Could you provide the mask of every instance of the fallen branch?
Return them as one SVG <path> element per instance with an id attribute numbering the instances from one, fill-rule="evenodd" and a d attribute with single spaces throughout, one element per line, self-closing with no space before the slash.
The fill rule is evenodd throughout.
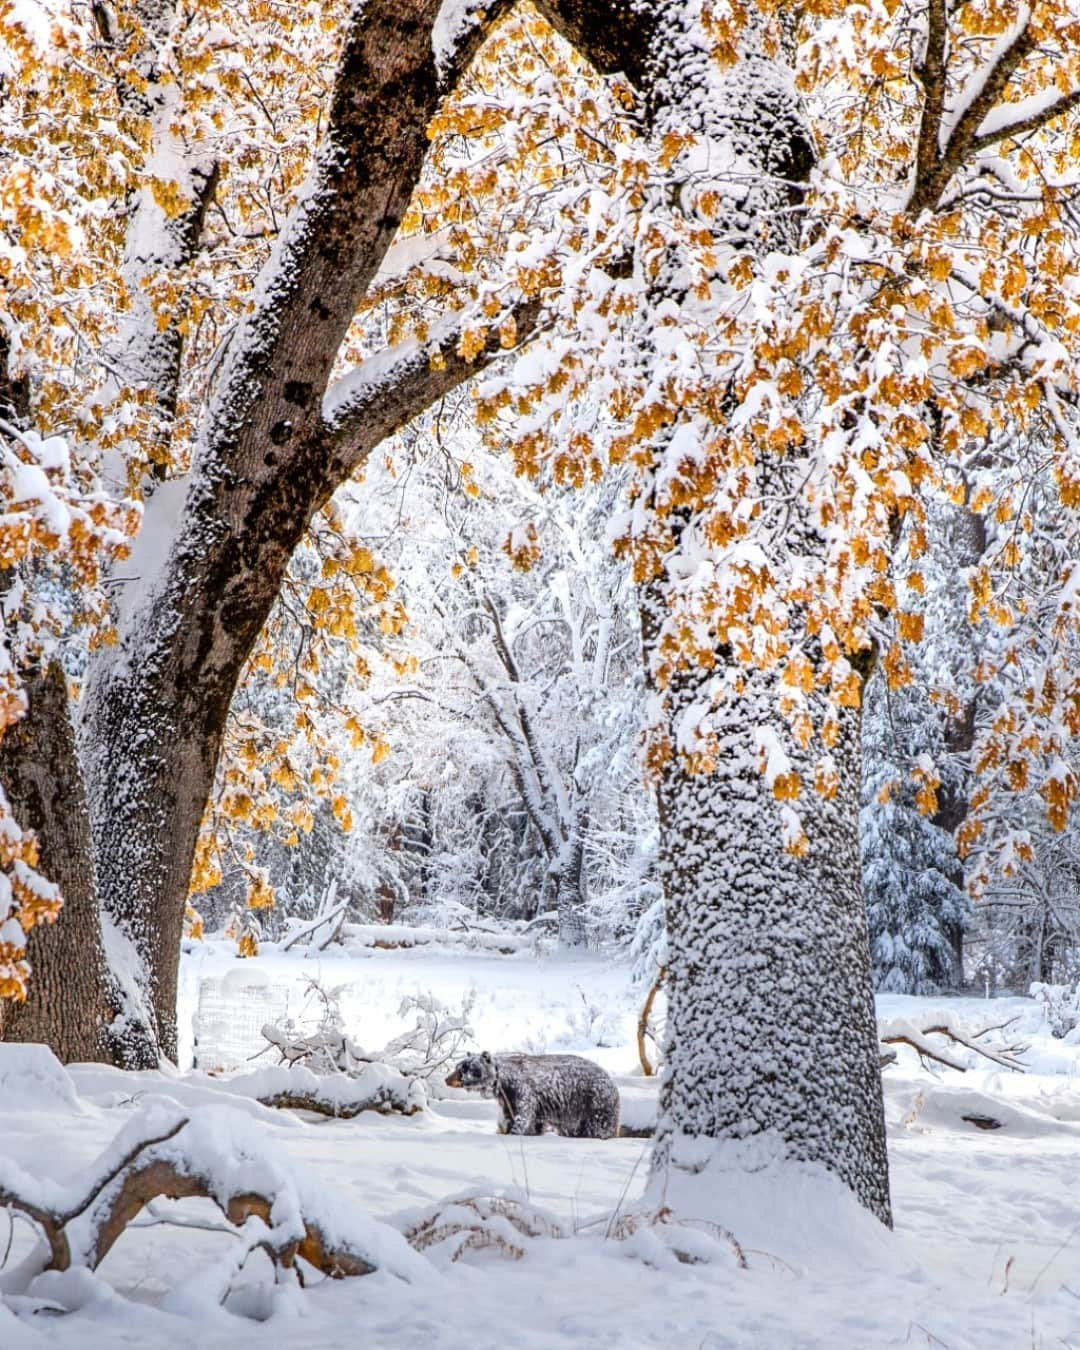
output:
<path id="1" fill-rule="evenodd" d="M 410 1116 L 423 1110 L 427 1102 L 426 1092 L 422 1082 L 386 1064 L 374 1062 L 368 1064 L 355 1076 L 340 1073 L 321 1075 L 300 1066 L 269 1068 L 223 1081 L 219 1086 L 225 1091 L 257 1100 L 263 1105 L 274 1108 L 306 1110 L 332 1118 L 349 1119 L 368 1111 L 384 1115 L 395 1114 Z"/>
<path id="2" fill-rule="evenodd" d="M 0 1176 L 0 1205 L 26 1215 L 37 1227 L 45 1241 L 15 1275 L 23 1287 L 41 1271 L 82 1267 L 95 1271 L 129 1225 L 148 1207 L 155 1220 L 154 1199 L 210 1199 L 232 1227 L 224 1230 L 246 1239 L 246 1251 L 264 1250 L 278 1269 L 293 1269 L 298 1256 L 330 1278 L 366 1275 L 383 1265 L 407 1277 L 412 1257 L 396 1232 L 335 1204 L 332 1198 L 282 1167 L 270 1142 L 262 1139 L 250 1119 L 228 1108 L 210 1107 L 188 1118 L 170 1105 L 153 1107 L 130 1124 L 72 1189 L 79 1198 L 67 1204 L 58 1203 L 62 1189 L 22 1174 L 20 1187 L 11 1186 L 12 1173 Z"/>
<path id="3" fill-rule="evenodd" d="M 281 944 L 281 951 L 287 951 L 299 943 L 311 939 L 318 930 L 325 925 L 331 925 L 327 934 L 318 943 L 313 945 L 313 950 L 322 951 L 339 935 L 349 909 L 349 901 L 344 901 L 332 909 L 319 915 L 314 919 L 306 923 Z"/>
<path id="4" fill-rule="evenodd" d="M 969 1066 L 947 1048 L 928 1041 L 929 1036 L 941 1036 L 1001 1066 L 1017 1072 L 1025 1072 L 1025 1066 L 1019 1057 L 1025 1052 L 1027 1047 L 1019 1043 L 1004 1045 L 979 1044 L 978 1038 L 1008 1026 L 1009 1022 L 972 1033 L 948 1020 L 938 1020 L 929 1025 L 917 1025 L 906 1019 L 891 1019 L 878 1024 L 878 1037 L 882 1045 L 906 1044 L 914 1048 L 923 1060 L 928 1059 L 964 1073 Z"/>
<path id="5" fill-rule="evenodd" d="M 405 996 L 397 1010 L 401 1018 L 413 1014 L 413 1024 L 375 1054 L 361 1049 L 344 1031 L 338 997 L 340 990 L 327 990 L 314 978 L 307 982 L 323 1003 L 320 1029 L 302 1035 L 291 1021 L 280 1025 L 268 1024 L 261 1029 L 269 1048 L 276 1049 L 283 1064 L 301 1066 L 318 1074 L 345 1075 L 368 1082 L 382 1072 L 381 1085 L 396 1083 L 398 1101 L 391 1098 L 356 1108 L 412 1111 L 409 1082 L 420 1079 L 436 1096 L 450 1066 L 459 1060 L 473 1033 L 469 1019 L 475 995 L 467 994 L 458 1012 L 446 1007 L 430 993 Z M 296 1093 L 298 1086 L 296 1078 L 282 1077 L 273 1093 Z M 299 1090 L 306 1094 L 316 1089 L 320 1080 L 313 1079 Z M 357 1089 L 332 1089 L 354 1099 Z M 415 1103 L 422 1107 L 425 1099 L 421 1094 Z M 247 1094 L 263 1096 L 262 1091 Z"/>
<path id="6" fill-rule="evenodd" d="M 277 1109 L 302 1110 L 336 1119 L 350 1119 L 368 1110 L 383 1115 L 397 1114 L 408 1116 L 414 1115 L 424 1108 L 419 1104 L 404 1109 L 374 1100 L 345 1104 L 328 1101 L 317 1095 L 298 1092 L 285 1092 L 257 1098 L 261 1105 Z"/>

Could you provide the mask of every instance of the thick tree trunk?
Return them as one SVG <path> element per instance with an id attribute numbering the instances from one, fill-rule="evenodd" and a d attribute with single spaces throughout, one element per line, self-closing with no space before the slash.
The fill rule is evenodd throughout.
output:
<path id="1" fill-rule="evenodd" d="M 865 910 L 861 893 L 857 828 L 860 745 L 858 712 L 845 709 L 840 741 L 832 752 L 842 779 L 837 796 L 827 801 L 814 793 L 812 767 L 791 756 L 806 785 L 798 805 L 810 843 L 806 855 L 798 859 L 782 849 L 776 802 L 756 766 L 755 724 L 770 722 L 783 738 L 775 711 L 775 675 L 748 673 L 745 698 L 722 705 L 712 716 L 721 751 L 716 773 L 695 777 L 673 762 L 660 782 L 661 872 L 666 895 L 669 937 L 667 1046 L 653 1171 L 676 1167 L 693 1173 L 700 1165 L 703 1139 L 743 1139 L 773 1131 L 792 1157 L 822 1164 L 846 1182 L 865 1206 L 890 1223 L 887 1161 Z M 673 713 L 707 696 L 709 675 L 683 677 L 673 696 Z"/>
<path id="2" fill-rule="evenodd" d="M 28 714 L 0 737 L 0 777 L 18 822 L 38 834 L 41 871 L 60 887 L 65 904 L 57 922 L 32 929 L 27 952 L 32 968 L 27 1001 L 21 1004 L 0 1004 L 0 1038 L 9 1041 L 35 1041 L 47 1044 L 62 1061 L 109 1061 L 116 1054 L 110 1038 L 117 1007 L 102 940 L 89 817 L 69 712 L 66 677 L 57 663 L 27 680 Z"/>
<path id="3" fill-rule="evenodd" d="M 669 940 L 667 1057 L 653 1162 L 653 1182 L 661 1193 L 677 1174 L 696 1175 L 716 1142 L 769 1134 L 793 1158 L 824 1164 L 884 1223 L 891 1223 L 880 1074 L 857 836 L 860 734 L 858 714 L 843 712 L 841 739 L 832 752 L 841 779 L 832 800 L 815 796 L 813 768 L 792 747 L 791 759 L 805 786 L 799 805 L 810 841 L 800 859 L 784 851 L 776 802 L 757 765 L 756 729 L 771 725 L 781 742 L 790 739 L 776 712 L 777 674 L 746 671 L 744 696 L 730 696 L 709 714 L 719 747 L 715 773 L 691 776 L 677 756 L 668 765 L 659 788 L 661 873 L 666 895 Z M 635 22 L 648 30 L 649 51 L 641 66 L 647 124 L 657 138 L 691 131 L 706 141 L 717 193 L 729 203 L 714 228 L 719 246 L 755 250 L 794 244 L 802 188 L 814 160 L 789 73 L 763 48 L 761 18 L 750 5 L 739 61 L 725 73 L 714 63 L 699 1 L 639 0 Z M 694 669 L 677 675 L 666 693 L 673 722 L 688 708 L 710 709 L 719 672 Z M 642 624 L 647 657 L 668 608 L 665 576 L 642 594 Z M 686 298 L 681 259 L 673 254 L 659 274 L 653 301 L 681 307 Z M 784 525 L 784 546 L 815 553 L 822 545 L 797 517 Z M 677 160 L 665 192 L 677 203 L 683 185 Z M 798 501 L 797 480 L 778 497 Z M 701 150 L 684 173 L 700 174 Z M 643 352 L 653 336 L 642 330 Z"/>
<path id="4" fill-rule="evenodd" d="M 497 336 L 471 366 L 457 355 L 454 333 L 380 363 L 378 382 L 360 383 L 326 417 L 323 398 L 342 339 L 393 238 L 416 184 L 427 146 L 426 129 L 441 96 L 431 38 L 440 0 L 380 0 L 352 12 L 312 187 L 287 227 L 261 282 L 257 306 L 236 335 L 203 425 L 194 467 L 187 483 L 164 483 L 154 494 L 132 558 L 116 575 L 133 593 L 121 602 L 118 647 L 102 650 L 91 672 L 80 728 L 103 905 L 137 952 L 163 1053 L 176 1055 L 175 1004 L 180 937 L 196 838 L 212 786 L 229 704 L 249 652 L 276 599 L 289 559 L 315 512 L 376 445 L 499 353 Z M 454 56 L 464 65 L 484 30 L 471 28 Z M 529 330 L 539 308 L 523 307 L 519 331 Z M 502 0 L 489 8 L 489 21 L 507 5 Z"/>

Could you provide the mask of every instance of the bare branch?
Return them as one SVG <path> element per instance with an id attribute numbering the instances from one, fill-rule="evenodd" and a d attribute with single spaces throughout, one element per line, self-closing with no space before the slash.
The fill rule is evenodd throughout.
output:
<path id="1" fill-rule="evenodd" d="M 1054 101 L 1046 108 L 1027 117 L 1002 126 L 989 133 L 976 137 L 971 148 L 971 154 L 976 155 L 985 149 L 1004 140 L 1012 138 L 1040 128 L 1057 118 L 1080 106 L 1080 88 Z"/>
<path id="2" fill-rule="evenodd" d="M 644 1002 L 637 1024 L 637 1040 L 639 1059 L 643 1074 L 647 1077 L 655 1075 L 655 1068 L 648 1058 L 645 1041 L 649 1031 L 649 1020 L 655 999 L 666 977 L 668 967 L 660 966 Z"/>
<path id="3" fill-rule="evenodd" d="M 882 1045 L 908 1044 L 921 1056 L 962 1072 L 969 1067 L 947 1049 L 930 1042 L 927 1038 L 936 1035 L 943 1036 L 955 1044 L 962 1046 L 993 1062 L 1017 1072 L 1025 1072 L 1025 1067 L 1019 1058 L 1026 1047 L 1018 1044 L 1004 1045 L 989 1045 L 979 1043 L 977 1038 L 996 1028 L 984 1028 L 977 1032 L 970 1033 L 947 1022 L 936 1023 L 926 1026 L 913 1024 L 905 1019 L 895 1019 L 879 1024 L 879 1039 Z"/>
<path id="4" fill-rule="evenodd" d="M 1036 40 L 1031 28 L 1029 15 L 1028 21 L 987 73 L 977 93 L 957 121 L 943 151 L 937 154 L 936 165 L 926 173 L 918 171 L 908 207 L 908 215 L 917 216 L 924 210 L 935 208 L 950 180 L 974 153 L 979 128 L 998 102 L 1016 71 L 1036 46 Z"/>

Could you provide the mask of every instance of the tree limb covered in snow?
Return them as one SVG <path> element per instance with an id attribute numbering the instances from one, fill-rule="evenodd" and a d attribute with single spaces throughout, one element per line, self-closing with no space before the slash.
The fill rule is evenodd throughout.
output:
<path id="1" fill-rule="evenodd" d="M 968 1068 L 967 1064 L 948 1049 L 927 1039 L 932 1036 L 942 1036 L 955 1044 L 970 1050 L 1003 1067 L 1019 1072 L 1025 1072 L 1025 1066 L 1020 1058 L 1026 1047 L 1017 1043 L 1005 1045 L 981 1043 L 979 1039 L 990 1031 L 1001 1030 L 1010 1024 L 986 1028 L 974 1033 L 946 1018 L 935 1015 L 928 1019 L 929 1025 L 916 1024 L 907 1019 L 899 1018 L 878 1022 L 879 1039 L 882 1045 L 908 1044 L 922 1057 L 963 1072 Z"/>
<path id="2" fill-rule="evenodd" d="M 349 1119 L 367 1111 L 383 1114 L 415 1115 L 426 1105 L 426 1094 L 421 1083 L 385 1063 L 367 1062 L 355 1077 L 343 1072 L 319 1074 L 300 1066 L 271 1068 L 229 1080 L 227 1089 L 253 1098 L 266 1106 L 283 1109 L 306 1110 L 329 1117 Z M 309 1038 L 307 1054 L 327 1053 L 320 1037 Z M 278 1028 L 265 1027 L 262 1033 L 269 1039 L 280 1034 Z M 294 1044 L 283 1051 L 298 1057 Z"/>
<path id="3" fill-rule="evenodd" d="M 368 459 L 370 452 L 426 409 L 478 374 L 506 351 L 497 332 L 489 333 L 482 349 L 469 361 L 458 350 L 463 330 L 455 315 L 439 327 L 424 344 L 411 339 L 372 356 L 329 388 L 323 403 L 323 418 L 312 434 L 310 448 L 326 465 L 326 496 Z M 535 336 L 541 323 L 542 305 L 537 298 L 522 299 L 512 310 L 518 346 Z"/>
<path id="4" fill-rule="evenodd" d="M 96 1269 L 129 1225 L 156 1199 L 211 1199 L 231 1226 L 248 1239 L 249 1249 L 264 1249 L 275 1265 L 289 1270 L 299 1256 L 332 1279 L 369 1274 L 384 1263 L 407 1275 L 409 1262 L 397 1235 L 348 1208 L 336 1211 L 332 1198 L 282 1167 L 273 1149 L 252 1129 L 250 1120 L 227 1108 L 208 1108 L 190 1117 L 156 1105 L 130 1124 L 70 1190 L 78 1197 L 72 1201 L 65 1189 L 22 1173 L 18 1168 L 0 1169 L 0 1205 L 25 1214 L 38 1228 L 45 1242 L 16 1274 L 24 1284 L 43 1270 Z"/>

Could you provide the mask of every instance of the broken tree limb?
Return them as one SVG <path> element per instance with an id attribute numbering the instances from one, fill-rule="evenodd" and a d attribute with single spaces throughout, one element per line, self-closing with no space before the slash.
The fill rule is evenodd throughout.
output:
<path id="1" fill-rule="evenodd" d="M 639 1058 L 643 1074 L 647 1077 L 653 1076 L 656 1070 L 647 1056 L 646 1039 L 649 1034 L 649 1020 L 655 999 L 667 974 L 667 966 L 660 966 L 644 1002 L 637 1024 L 637 1042 Z"/>
<path id="2" fill-rule="evenodd" d="M 318 1074 L 299 1065 L 273 1067 L 223 1081 L 220 1086 L 225 1091 L 256 1100 L 268 1107 L 311 1111 L 331 1118 L 348 1119 L 367 1111 L 383 1114 L 413 1115 L 423 1110 L 428 1100 L 423 1082 L 387 1064 L 370 1061 L 354 1076 L 346 1073 Z"/>
<path id="3" fill-rule="evenodd" d="M 929 1025 L 918 1025 L 907 1019 L 891 1019 L 878 1022 L 878 1038 L 883 1046 L 906 1044 L 915 1049 L 920 1056 L 961 1072 L 967 1071 L 968 1065 L 947 1047 L 931 1042 L 928 1037 L 941 1036 L 1001 1066 L 1017 1072 L 1025 1072 L 1025 1066 L 1020 1057 L 1027 1048 L 1019 1043 L 1002 1045 L 980 1043 L 979 1038 L 991 1032 L 1007 1027 L 1010 1022 L 973 1032 L 935 1014 Z"/>
<path id="4" fill-rule="evenodd" d="M 10 1170 L 0 1172 L 0 1204 L 28 1216 L 44 1237 L 33 1259 L 17 1272 L 23 1285 L 42 1271 L 82 1267 L 95 1271 L 129 1225 L 156 1199 L 202 1198 L 212 1201 L 250 1250 L 262 1249 L 277 1267 L 292 1268 L 298 1255 L 328 1277 L 360 1276 L 382 1267 L 407 1279 L 419 1269 L 415 1255 L 397 1232 L 373 1221 L 282 1165 L 275 1149 L 249 1118 L 228 1107 L 209 1107 L 187 1116 L 172 1103 L 152 1106 L 131 1123 L 72 1187 L 66 1188 Z"/>

